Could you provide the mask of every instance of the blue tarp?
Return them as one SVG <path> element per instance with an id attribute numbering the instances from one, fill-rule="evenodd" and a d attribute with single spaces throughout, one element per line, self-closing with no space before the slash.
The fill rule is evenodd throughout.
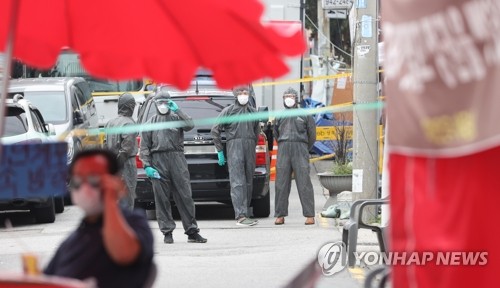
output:
<path id="1" fill-rule="evenodd" d="M 324 103 L 316 101 L 309 98 L 307 98 L 302 100 L 301 105 L 302 107 L 307 109 L 310 108 L 319 108 L 326 107 Z M 334 120 L 334 117 L 332 113 L 320 113 L 315 115 L 314 115 L 316 123 L 319 119 Z"/>
<path id="2" fill-rule="evenodd" d="M 352 123 L 344 121 L 345 122 L 335 120 L 333 113 L 319 113 L 314 116 L 315 122 L 317 127 L 326 126 L 337 126 L 339 125 L 352 126 Z M 337 140 L 326 140 L 324 141 L 316 141 L 313 147 L 313 151 L 317 154 L 321 156 L 322 155 L 326 155 L 334 153 L 334 148 Z M 318 108 L 325 107 L 323 103 L 307 98 L 302 101 L 301 106 L 306 109 Z M 351 142 L 349 146 L 353 146 Z"/>
<path id="3" fill-rule="evenodd" d="M 326 155 L 334 153 L 335 147 L 337 141 L 335 140 L 325 140 L 321 141 L 316 141 L 313 147 L 313 151 L 317 154 L 321 156 L 322 155 Z M 351 122 L 344 121 L 344 123 L 342 123 L 342 121 L 331 120 L 327 120 L 322 118 L 320 118 L 316 120 L 316 125 L 317 127 L 328 126 L 338 126 L 342 125 L 347 126 L 352 126 Z M 352 147 L 352 142 L 353 141 L 349 140 L 351 143 L 348 144 L 349 147 Z"/>
<path id="4" fill-rule="evenodd" d="M 66 191 L 67 163 L 67 142 L 58 142 L 56 143 L 32 144 L 24 144 L 2 145 L 2 152 L 0 164 L 0 199 L 31 198 L 52 196 L 55 195 L 63 195 Z"/>

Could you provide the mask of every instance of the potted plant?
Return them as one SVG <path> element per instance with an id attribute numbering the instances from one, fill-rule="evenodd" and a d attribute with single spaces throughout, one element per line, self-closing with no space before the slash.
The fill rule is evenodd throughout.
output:
<path id="1" fill-rule="evenodd" d="M 338 194 L 344 191 L 352 191 L 352 164 L 349 157 L 349 152 L 352 136 L 352 126 L 347 124 L 343 115 L 341 113 L 340 121 L 334 126 L 335 131 L 334 152 L 335 154 L 332 168 L 328 171 L 317 174 L 322 186 L 329 191 L 330 198 L 324 206 L 328 208 L 327 204 L 334 203 Z"/>

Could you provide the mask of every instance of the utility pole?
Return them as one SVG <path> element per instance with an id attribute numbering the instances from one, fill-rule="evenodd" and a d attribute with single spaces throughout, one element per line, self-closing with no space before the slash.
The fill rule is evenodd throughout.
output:
<path id="1" fill-rule="evenodd" d="M 317 8 L 318 6 L 318 29 L 319 27 L 318 36 L 318 56 L 323 57 L 319 59 L 321 60 L 322 65 L 326 65 L 326 76 L 329 76 L 330 71 L 329 66 L 329 60 L 331 56 L 330 31 L 330 19 L 326 15 L 327 11 L 323 7 L 323 0 L 318 0 Z M 325 88 L 326 98 L 325 96 L 326 101 L 325 105 L 330 105 L 332 96 L 332 80 L 328 79 L 324 81 L 326 86 Z"/>
<path id="2" fill-rule="evenodd" d="M 331 46 L 330 45 L 330 19 L 326 15 L 326 10 L 324 10 L 322 4 L 322 0 L 317 0 L 318 2 L 317 6 L 318 10 L 317 15 L 318 13 L 318 29 L 319 27 L 318 36 L 318 56 L 321 56 L 327 59 L 330 57 Z"/>
<path id="3" fill-rule="evenodd" d="M 353 127 L 354 131 L 353 146 L 354 159 L 353 164 L 353 192 L 361 192 L 359 193 L 353 193 L 353 200 L 364 199 L 377 199 L 378 177 L 378 126 L 379 122 L 377 110 L 359 110 L 355 108 L 357 104 L 373 103 L 378 101 L 378 0 L 355 0 L 353 4 L 357 6 L 356 35 L 354 43 L 354 64 L 353 68 L 354 88 L 354 114 Z M 363 221 L 369 222 L 376 219 L 375 206 L 365 208 L 363 217 Z"/>

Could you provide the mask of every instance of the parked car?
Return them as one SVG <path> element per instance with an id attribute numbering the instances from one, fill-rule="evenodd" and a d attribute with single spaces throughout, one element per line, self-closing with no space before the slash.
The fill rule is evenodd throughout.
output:
<path id="1" fill-rule="evenodd" d="M 68 166 L 72 161 L 73 156 L 84 147 L 97 146 L 102 146 L 102 137 L 96 136 L 90 136 L 83 133 L 72 133 L 76 129 L 91 129 L 98 128 L 98 116 L 95 103 L 88 83 L 84 78 L 78 77 L 51 77 L 47 78 L 35 78 L 13 79 L 9 81 L 8 97 L 12 98 L 15 94 L 20 94 L 38 108 L 47 122 L 53 124 L 56 132 L 50 139 L 59 140 L 62 136 L 68 144 L 67 157 Z M 72 203 L 68 193 L 64 199 L 67 204 Z"/>
<path id="2" fill-rule="evenodd" d="M 229 175 L 227 165 L 219 167 L 217 154 L 210 131 L 211 131 L 211 124 L 196 125 L 194 129 L 184 133 L 184 149 L 190 175 L 193 199 L 197 201 L 214 201 L 231 204 Z M 216 118 L 225 107 L 235 103 L 235 98 L 232 91 L 226 91 L 197 84 L 193 89 L 184 92 L 170 91 L 172 98 L 183 111 L 195 119 Z M 265 133 L 260 134 L 256 149 L 256 167 L 253 182 L 253 198 L 251 203 L 255 217 L 268 217 L 270 213 L 269 179 L 270 173 L 270 159 Z M 146 176 L 142 162 L 137 158 L 138 173 L 135 206 L 147 209 L 154 209 L 154 198 L 150 181 Z M 155 114 L 157 110 L 154 101 L 152 101 L 153 95 L 149 95 L 139 110 L 138 123 L 143 124 Z M 223 133 L 224 151 L 225 149 L 225 137 Z"/>
<path id="3" fill-rule="evenodd" d="M 68 144 L 68 165 L 72 161 L 74 154 L 84 146 L 89 145 L 100 145 L 99 137 L 82 135 L 77 133 L 70 133 L 75 129 L 87 129 L 98 128 L 98 117 L 95 105 L 89 85 L 83 78 L 75 77 L 66 77 L 62 78 L 37 78 L 15 79 L 9 81 L 9 97 L 11 98 L 17 94 L 21 95 L 39 109 L 47 122 L 54 125 L 56 133 L 51 138 L 57 139 L 64 135 L 69 135 L 64 138 Z"/>
<path id="4" fill-rule="evenodd" d="M 16 144 L 45 143 L 51 141 L 51 136 L 55 135 L 56 131 L 53 124 L 46 123 L 38 108 L 25 99 L 20 95 L 16 95 L 13 99 L 6 100 L 6 105 L 5 130 L 3 136 L 0 140 L 2 144 Z M 51 223 L 55 221 L 55 213 L 61 213 L 64 209 L 64 202 L 62 197 L 56 197 L 19 198 L 8 200 L 0 200 L 0 211 L 29 210 L 33 215 L 38 223 Z"/>

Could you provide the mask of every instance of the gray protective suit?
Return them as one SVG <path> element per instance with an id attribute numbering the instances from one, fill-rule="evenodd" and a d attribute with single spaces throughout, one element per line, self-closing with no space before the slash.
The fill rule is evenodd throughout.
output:
<path id="1" fill-rule="evenodd" d="M 222 151 L 224 147 L 222 141 L 221 133 L 225 129 L 227 153 L 225 153 L 227 161 L 230 179 L 231 192 L 231 196 L 236 218 L 253 216 L 249 208 L 251 203 L 253 188 L 253 178 L 255 171 L 256 152 L 255 151 L 260 130 L 259 121 L 248 122 L 217 123 L 211 128 L 211 133 L 217 151 Z M 248 105 L 242 106 L 237 101 L 232 105 L 227 107 L 220 113 L 219 118 L 227 116 L 240 115 L 257 112 L 254 108 Z"/>
<path id="2" fill-rule="evenodd" d="M 145 167 L 152 167 L 159 171 L 161 179 L 151 179 L 154 193 L 157 219 L 160 230 L 163 234 L 173 231 L 176 226 L 172 216 L 170 200 L 172 195 L 180 214 L 185 234 L 190 235 L 199 232 L 198 226 L 195 217 L 195 208 L 190 183 L 190 177 L 186 160 L 184 154 L 184 131 L 188 131 L 194 128 L 194 124 L 191 117 L 179 110 L 176 112 L 170 111 L 165 115 L 156 114 L 147 123 L 153 123 L 184 120 L 186 125 L 181 128 L 170 129 L 142 132 L 141 136 L 140 157 Z"/>
<path id="3" fill-rule="evenodd" d="M 309 151 L 311 150 L 316 139 L 316 128 L 314 120 L 311 116 L 297 116 L 299 117 L 279 118 L 275 121 L 274 136 L 278 143 L 278 151 L 276 169 L 276 178 L 275 213 L 275 217 L 283 217 L 288 216 L 288 201 L 291 188 L 292 172 L 294 173 L 297 187 L 303 211 L 303 216 L 308 217 L 315 217 L 314 202 L 314 193 L 312 184 L 310 178 Z"/>
<path id="4" fill-rule="evenodd" d="M 136 193 L 137 178 L 137 170 L 135 157 L 138 151 L 137 142 L 137 133 L 131 134 L 106 134 L 106 147 L 114 152 L 118 155 L 118 159 L 123 165 L 122 178 L 124 181 L 128 190 L 127 196 L 122 200 L 122 204 L 129 209 L 133 209 L 134 201 Z M 131 118 L 135 107 L 135 99 L 130 93 L 126 93 L 121 95 L 118 102 L 118 117 L 111 120 L 106 124 L 106 128 L 117 127 L 122 127 L 128 125 L 134 125 L 135 121 Z"/>

